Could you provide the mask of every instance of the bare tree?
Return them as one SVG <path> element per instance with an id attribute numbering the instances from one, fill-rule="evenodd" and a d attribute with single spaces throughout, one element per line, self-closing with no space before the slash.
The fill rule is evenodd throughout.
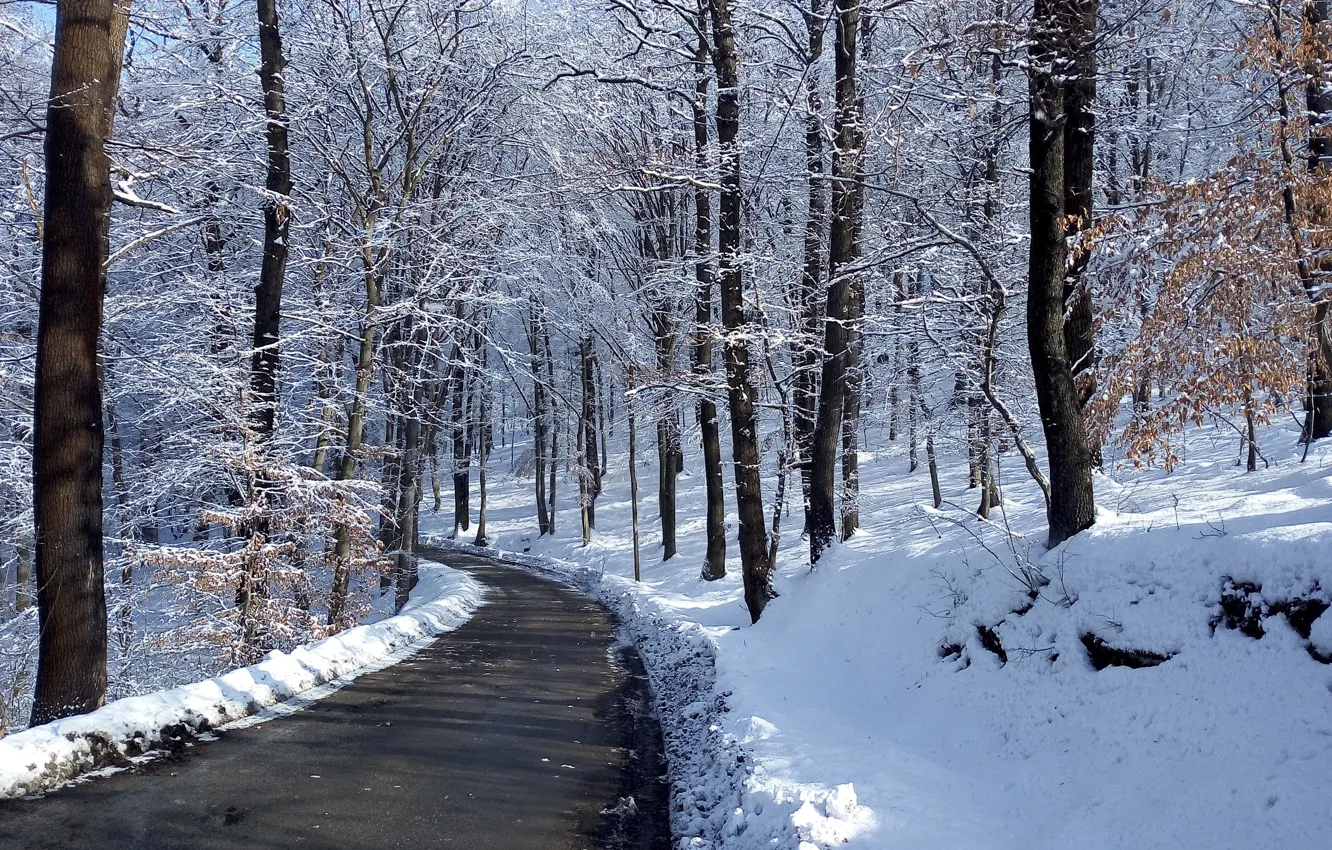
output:
<path id="1" fill-rule="evenodd" d="M 1092 525 L 1095 519 L 1092 479 L 1092 458 L 1065 339 L 1064 302 L 1067 250 L 1065 164 L 1065 78 L 1076 74 L 1076 57 L 1080 51 L 1093 49 L 1078 6 L 1051 0 L 1037 0 L 1030 49 L 1030 220 L 1031 232 L 1027 310 L 1028 345 L 1050 465 L 1049 534 L 1048 544 L 1051 548 Z"/>
<path id="2" fill-rule="evenodd" d="M 46 183 L 34 409 L 33 486 L 37 591 L 40 626 L 39 660 L 32 713 L 34 725 L 94 709 L 103 703 L 107 681 L 107 627 L 102 539 L 102 402 L 98 361 L 112 194 L 105 148 L 118 89 L 128 8 L 111 0 L 62 0 L 58 7 L 45 140 Z"/>
<path id="3" fill-rule="evenodd" d="M 724 344 L 739 525 L 739 543 L 743 572 L 744 596 L 752 621 L 757 622 L 773 593 L 761 484 L 754 388 L 750 380 L 748 342 L 737 332 L 747 324 L 742 281 L 742 191 L 739 140 L 740 118 L 739 58 L 730 0 L 711 0 L 713 47 L 712 56 L 718 84 L 715 116 L 719 146 L 721 192 L 718 237 L 722 322 L 729 333 Z"/>

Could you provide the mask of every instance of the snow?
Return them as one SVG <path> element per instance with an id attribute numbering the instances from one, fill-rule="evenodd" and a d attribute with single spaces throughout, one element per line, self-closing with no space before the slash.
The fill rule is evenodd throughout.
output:
<path id="1" fill-rule="evenodd" d="M 1193 429 L 1173 473 L 1115 468 L 1097 476 L 1098 524 L 1052 551 L 1044 550 L 1044 506 L 1014 453 L 1001 458 L 1005 506 L 988 523 L 975 518 L 964 462 L 942 458 L 943 508 L 933 509 L 925 468 L 909 474 L 900 442 L 862 460 L 862 531 L 810 571 L 797 506 L 786 519 L 775 601 L 753 627 L 743 606 L 734 538 L 724 581 L 700 581 L 704 528 L 701 466 L 692 454 L 680 483 L 679 557 L 660 562 L 652 462 L 640 468 L 644 582 L 633 582 L 625 457 L 612 454 L 593 543 L 583 548 L 573 504 L 562 503 L 555 538 L 537 539 L 530 481 L 492 472 L 488 529 L 496 546 L 588 590 L 612 606 L 643 655 L 662 717 L 671 771 L 674 827 L 682 849 L 1071 850 L 1307 848 L 1324 845 L 1332 827 L 1332 667 L 1317 662 L 1309 649 L 1332 655 L 1332 611 L 1321 614 L 1304 639 L 1282 613 L 1265 610 L 1261 640 L 1219 624 L 1224 581 L 1253 582 L 1268 607 L 1299 598 L 1332 600 L 1332 447 L 1315 446 L 1303 464 L 1292 428 L 1273 428 L 1261 434 L 1272 468 L 1246 474 L 1233 460 L 1236 442 L 1229 431 Z M 1119 650 L 1147 650 L 1170 658 L 1155 667 L 1094 669 L 1082 639 L 1090 634 Z M 991 628 L 1006 652 L 1006 663 L 981 643 L 979 627 Z M 1039 574 L 1047 580 L 1033 601 L 1023 578 Z"/>
<path id="2" fill-rule="evenodd" d="M 248 725 L 293 713 L 339 689 L 361 675 L 384 668 L 415 653 L 443 633 L 460 627 L 482 603 L 485 587 L 464 573 L 442 566 L 424 563 L 419 566 L 420 580 L 400 614 L 371 624 L 358 626 L 288 653 L 274 651 L 258 664 L 203 681 L 167 690 L 118 700 L 94 712 L 33 727 L 0 740 L 0 799 L 43 793 L 79 777 L 99 775 L 141 759 L 156 750 L 184 745 L 185 740 L 208 740 L 210 729 Z"/>

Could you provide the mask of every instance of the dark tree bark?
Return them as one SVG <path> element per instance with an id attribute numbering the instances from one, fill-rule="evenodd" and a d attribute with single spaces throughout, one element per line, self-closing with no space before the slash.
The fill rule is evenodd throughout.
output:
<path id="1" fill-rule="evenodd" d="M 859 185 L 859 167 L 863 140 L 857 79 L 857 42 L 860 14 L 859 0 L 835 0 L 833 11 L 836 17 L 836 84 L 835 147 L 833 158 L 832 214 L 823 363 L 818 411 L 811 453 L 810 529 L 811 562 L 815 564 L 837 535 L 837 511 L 835 493 L 837 448 L 842 435 L 848 389 L 858 393 L 858 381 L 848 381 L 848 372 L 858 368 L 859 325 L 863 303 L 853 267 L 860 255 L 861 192 Z"/>
<path id="2" fill-rule="evenodd" d="M 677 421 L 672 417 L 658 421 L 657 434 L 659 469 L 658 492 L 663 550 L 662 559 L 667 562 L 677 554 L 677 518 L 676 501 L 678 476 L 683 470 L 683 455 Z"/>
<path id="3" fill-rule="evenodd" d="M 628 446 L 628 460 L 631 501 L 631 524 L 634 577 L 635 581 L 642 581 L 638 497 L 637 452 L 637 431 L 633 397 L 628 397 L 627 402 Z M 633 374 L 626 374 L 626 382 L 631 392 L 633 388 Z"/>
<path id="4" fill-rule="evenodd" d="M 261 62 L 259 74 L 264 97 L 268 161 L 264 207 L 265 234 L 260 276 L 255 292 L 256 296 L 251 373 L 251 386 L 254 408 L 253 420 L 257 440 L 267 441 L 274 429 L 277 399 L 277 383 L 282 294 L 288 257 L 289 211 L 286 201 L 292 190 L 283 72 L 285 63 L 275 0 L 257 0 Z"/>
<path id="5" fill-rule="evenodd" d="M 103 417 L 98 355 L 109 241 L 111 189 L 105 143 L 112 126 L 112 111 L 117 96 L 128 7 L 109 0 L 59 0 L 56 11 L 56 28 L 45 142 L 46 181 L 34 407 L 33 484 L 39 637 L 39 656 L 31 721 L 35 725 L 97 708 L 104 702 L 107 679 L 107 638 L 102 529 L 102 487 Z"/>
<path id="6" fill-rule="evenodd" d="M 460 360 L 455 358 L 455 375 L 452 391 L 452 413 L 453 435 L 452 447 L 454 510 L 454 535 L 470 529 L 470 472 L 471 450 L 473 440 L 470 416 L 469 382 L 467 372 Z M 462 356 L 460 347 L 454 350 L 458 358 Z"/>
<path id="7" fill-rule="evenodd" d="M 793 426 L 796 460 L 801 479 L 804 534 L 810 531 L 811 454 L 817 413 L 819 368 L 821 357 L 820 333 L 823 316 L 819 293 L 822 282 L 823 246 L 827 233 L 827 206 L 824 167 L 822 103 L 818 86 L 818 75 L 812 68 L 822 56 L 826 23 L 824 16 L 824 0 L 810 0 L 810 8 L 806 15 L 807 47 L 805 154 L 807 181 L 808 207 L 804 233 L 804 262 L 798 290 L 798 303 L 801 338 L 793 352 Z"/>
<path id="8" fill-rule="evenodd" d="M 677 491 L 678 477 L 683 470 L 683 455 L 679 422 L 675 409 L 674 398 L 668 400 L 666 414 L 657 423 L 658 475 L 658 502 L 662 535 L 663 561 L 668 561 L 677 554 Z M 672 301 L 662 301 L 653 308 L 652 321 L 659 373 L 664 383 L 670 383 L 674 371 L 677 347 L 677 337 Z"/>
<path id="9" fill-rule="evenodd" d="M 1307 70 L 1306 105 L 1310 117 L 1309 170 L 1325 182 L 1332 179 L 1332 90 L 1328 83 L 1332 80 L 1332 0 L 1309 0 L 1305 5 L 1306 54 L 1310 66 Z M 1327 282 L 1332 275 L 1332 256 L 1325 250 L 1315 257 L 1305 281 L 1305 287 L 1313 305 L 1313 316 L 1311 321 L 1307 387 L 1305 402 L 1306 414 L 1303 437 L 1305 442 L 1332 436 L 1332 323 Z M 1332 209 L 1321 204 L 1310 211 L 1310 217 L 1316 225 L 1325 227 L 1332 218 Z"/>
<path id="10" fill-rule="evenodd" d="M 1057 545 L 1095 523 L 1092 460 L 1064 334 L 1064 292 L 1066 257 L 1064 158 L 1064 86 L 1060 79 L 1073 72 L 1076 52 L 1091 46 L 1078 43 L 1083 28 L 1080 8 L 1058 0 L 1037 0 L 1030 49 L 1030 240 L 1027 315 L 1027 334 L 1040 414 L 1050 463 L 1049 548 Z"/>
<path id="11" fill-rule="evenodd" d="M 858 320 L 864 313 L 864 279 L 857 275 L 852 279 L 848 315 L 856 319 L 847 325 L 846 373 L 844 392 L 845 396 L 842 429 L 842 490 L 840 502 L 841 540 L 845 541 L 851 538 L 860 526 L 859 509 L 859 475 L 858 458 L 861 415 L 861 403 L 864 381 L 860 358 L 861 345 Z"/>
<path id="12" fill-rule="evenodd" d="M 476 399 L 479 436 L 478 441 L 478 469 L 479 503 L 477 530 L 473 545 L 480 547 L 488 546 L 487 527 L 488 498 L 487 463 L 490 453 L 493 448 L 490 433 L 491 402 L 489 382 L 485 374 L 487 367 L 487 345 L 483 340 L 480 345 L 480 374 L 478 378 L 476 390 Z"/>
<path id="13" fill-rule="evenodd" d="M 717 408 L 705 388 L 697 406 L 696 414 L 700 433 L 706 489 L 707 516 L 706 533 L 707 547 L 701 575 L 704 580 L 713 581 L 725 577 L 726 543 L 724 489 Z M 694 194 L 695 208 L 694 252 L 695 256 L 695 333 L 693 343 L 694 372 L 702 384 L 709 383 L 713 371 L 712 296 L 714 281 L 712 262 L 712 218 L 710 197 L 707 188 L 697 187 Z M 709 17 L 700 5 L 699 24 L 700 39 L 695 52 L 696 89 L 693 104 L 693 122 L 696 168 L 701 176 L 708 171 L 709 131 L 707 117 L 709 47 L 706 41 Z"/>
<path id="14" fill-rule="evenodd" d="M 546 466 L 548 419 L 545 381 L 542 376 L 542 352 L 541 315 L 538 301 L 533 296 L 530 306 L 529 347 L 533 380 L 533 447 L 535 470 L 535 495 L 537 506 L 539 536 L 545 536 L 551 533 L 549 512 L 547 503 Z"/>
<path id="15" fill-rule="evenodd" d="M 728 333 L 724 346 L 731 425 L 744 596 L 752 621 L 757 622 L 768 602 L 774 597 L 767 548 L 766 520 L 761 489 L 754 390 L 749 377 L 749 351 L 743 335 L 736 332 L 745 326 L 741 257 L 742 243 L 742 192 L 740 152 L 738 142 L 740 122 L 739 60 L 731 14 L 731 0 L 711 0 L 714 66 L 718 82 L 716 121 L 719 145 L 721 194 L 718 239 L 722 322 Z"/>
<path id="16" fill-rule="evenodd" d="M 1078 28 L 1071 36 L 1077 44 L 1072 57 L 1072 73 L 1065 84 L 1064 161 L 1064 187 L 1068 242 L 1071 248 L 1064 287 L 1065 343 L 1080 405 L 1084 408 L 1096 391 L 1095 367 L 1097 363 L 1093 302 L 1085 272 L 1090 256 L 1087 246 L 1080 243 L 1079 235 L 1091 226 L 1093 213 L 1093 187 L 1097 58 L 1094 42 L 1099 0 L 1073 0 L 1069 3 L 1070 23 Z M 1097 463 L 1100 453 L 1099 447 L 1091 445 L 1089 436 L 1089 450 Z"/>
<path id="17" fill-rule="evenodd" d="M 550 534 L 554 535 L 556 527 L 558 439 L 560 425 L 556 407 L 552 401 L 551 408 L 550 449 L 548 457 L 549 463 L 549 484 L 548 488 L 549 510 L 549 524 Z M 555 366 L 548 325 L 543 322 L 542 331 L 544 357 L 545 355 L 547 384 L 553 391 Z"/>
<path id="18" fill-rule="evenodd" d="M 595 350 L 593 338 L 589 334 L 581 339 L 579 349 L 582 398 L 579 433 L 580 437 L 579 456 L 580 503 L 582 508 L 584 541 L 590 541 L 590 534 L 596 527 L 596 501 L 601 492 L 601 470 L 598 447 L 597 398 L 595 375 Z"/>

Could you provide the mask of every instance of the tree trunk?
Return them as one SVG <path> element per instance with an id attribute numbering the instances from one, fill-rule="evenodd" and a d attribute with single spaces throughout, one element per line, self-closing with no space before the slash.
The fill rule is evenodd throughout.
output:
<path id="1" fill-rule="evenodd" d="M 472 441 L 471 430 L 469 381 L 465 370 L 460 364 L 457 368 L 452 403 L 453 441 L 452 457 L 453 461 L 454 526 L 453 536 L 470 529 L 470 458 Z"/>
<path id="2" fill-rule="evenodd" d="M 584 519 L 584 541 L 590 541 L 590 532 L 596 528 L 595 503 L 601 491 L 601 468 L 598 448 L 597 395 L 596 391 L 594 341 L 588 334 L 580 342 L 580 366 L 582 397 L 580 436 L 580 479 L 584 484 L 581 495 Z"/>
<path id="3" fill-rule="evenodd" d="M 104 702 L 107 679 L 107 639 L 102 530 L 102 404 L 98 359 L 109 235 L 111 189 L 105 143 L 110 133 L 119 80 L 128 8 L 109 0 L 62 0 L 57 4 L 51 86 L 46 119 L 45 154 L 46 174 L 41 282 L 36 360 L 33 439 L 33 488 L 39 632 L 39 655 L 31 722 L 35 725 L 95 709 Z"/>
<path id="4" fill-rule="evenodd" d="M 267 442 L 275 427 L 282 291 L 288 255 L 290 211 L 286 201 L 292 190 L 283 74 L 285 63 L 275 0 L 257 0 L 261 61 L 259 74 L 264 97 L 268 162 L 264 206 L 265 233 L 260 274 L 256 295 L 251 372 L 255 431 L 258 439 Z"/>
<path id="5" fill-rule="evenodd" d="M 657 435 L 659 463 L 659 509 L 662 533 L 663 561 L 668 561 L 677 554 L 676 528 L 677 524 L 676 497 L 678 476 L 683 469 L 683 458 L 677 421 L 673 415 L 658 422 Z"/>
<path id="6" fill-rule="evenodd" d="M 481 374 L 478 379 L 476 388 L 478 429 L 480 435 L 478 441 L 478 467 L 479 505 L 477 531 L 474 541 L 475 546 L 484 547 L 489 545 L 486 528 L 488 504 L 487 462 L 491 447 L 487 432 L 490 425 L 490 389 L 485 373 L 487 366 L 487 347 L 483 342 L 481 346 Z"/>
<path id="7" fill-rule="evenodd" d="M 719 145 L 721 193 L 719 213 L 719 268 L 723 327 L 728 331 L 724 346 L 731 425 L 744 595 L 752 621 L 757 623 L 768 601 L 774 597 L 771 579 L 771 563 L 767 558 L 766 520 L 761 488 L 754 389 L 750 381 L 748 347 L 741 329 L 747 324 L 744 308 L 741 254 L 742 246 L 742 194 L 739 140 L 740 102 L 738 54 L 731 14 L 731 0 L 710 0 L 714 42 L 713 59 L 718 82 L 716 118 Z"/>
<path id="8" fill-rule="evenodd" d="M 634 400 L 631 394 L 627 400 L 628 434 L 628 460 L 631 495 L 631 521 L 634 575 L 635 581 L 641 581 L 641 563 L 639 517 L 638 504 L 637 442 L 636 419 L 634 409 Z M 626 380 L 632 390 L 632 377 L 627 376 Z"/>
<path id="9" fill-rule="evenodd" d="M 367 247 L 363 249 L 364 276 L 367 297 L 366 310 L 361 330 L 354 399 L 348 419 L 346 439 L 337 480 L 349 481 L 355 478 L 357 459 L 363 445 L 368 393 L 374 371 L 377 330 L 377 313 L 381 305 L 381 286 Z M 334 578 L 330 596 L 328 625 L 341 628 L 344 609 L 350 584 L 350 556 L 351 548 L 350 529 L 340 522 L 335 528 L 333 563 Z"/>
<path id="10" fill-rule="evenodd" d="M 16 560 L 15 589 L 15 613 L 21 613 L 29 608 L 32 600 L 30 584 L 32 571 L 32 554 L 28 538 L 19 538 L 15 545 Z"/>
<path id="11" fill-rule="evenodd" d="M 781 526 L 790 475 L 794 425 L 793 418 L 794 414 L 793 405 L 783 404 L 783 423 L 784 445 L 778 457 L 778 472 L 772 514 L 771 531 L 769 535 L 768 562 L 775 565 L 779 551 L 782 531 Z"/>
<path id="12" fill-rule="evenodd" d="M 676 496 L 678 477 L 683 470 L 683 454 L 681 446 L 679 422 L 676 412 L 674 394 L 668 391 L 664 414 L 657 424 L 658 472 L 658 501 L 662 535 L 663 561 L 669 561 L 677 552 L 676 528 L 677 524 Z M 668 386 L 672 380 L 677 348 L 676 330 L 671 301 L 667 300 L 654 306 L 652 313 L 652 323 L 660 380 Z M 665 250 L 658 255 L 668 255 Z"/>
<path id="13" fill-rule="evenodd" d="M 398 408 L 398 413 L 391 408 L 385 412 L 384 434 L 382 446 L 383 458 L 381 462 L 380 477 L 381 502 L 379 512 L 378 539 L 385 553 L 395 552 L 399 544 L 401 494 L 405 476 L 411 474 L 404 463 L 406 431 L 406 417 L 411 415 L 409 403 L 397 399 L 392 406 Z M 392 583 L 392 575 L 388 572 L 382 572 L 380 582 L 381 595 L 385 593 Z M 400 391 L 404 396 L 407 391 L 405 387 Z M 386 339 L 385 351 L 390 348 Z"/>
<path id="14" fill-rule="evenodd" d="M 1072 0 L 1068 13 L 1078 17 L 1069 21 L 1078 25 L 1072 63 L 1073 74 L 1064 83 L 1064 180 L 1065 214 L 1068 225 L 1066 237 L 1070 251 L 1064 287 L 1064 331 L 1066 347 L 1080 406 L 1084 408 L 1096 391 L 1096 364 L 1094 312 L 1090 288 L 1084 273 L 1091 255 L 1089 247 L 1080 243 L 1079 236 L 1092 225 L 1097 56 L 1094 44 L 1099 0 Z M 1089 435 L 1087 448 L 1099 466 L 1100 447 L 1092 444 Z"/>
<path id="15" fill-rule="evenodd" d="M 807 17 L 807 55 L 805 151 L 808 208 L 804 234 L 804 264 L 800 280 L 798 304 L 801 336 L 793 352 L 794 449 L 801 480 L 803 519 L 803 535 L 810 531 L 811 454 L 817 413 L 821 351 L 820 331 L 823 318 L 819 296 L 822 281 L 823 246 L 827 233 L 827 207 L 824 166 L 822 104 L 815 64 L 822 57 L 824 40 L 824 0 L 811 0 Z"/>
<path id="16" fill-rule="evenodd" d="M 579 489 L 579 503 L 581 526 L 581 537 L 584 547 L 591 542 L 592 523 L 589 509 L 591 500 L 590 489 L 590 478 L 586 465 L 586 437 L 588 429 L 586 419 L 580 416 L 578 426 L 576 440 L 576 458 Z"/>
<path id="17" fill-rule="evenodd" d="M 535 468 L 535 495 L 537 506 L 539 536 L 545 536 L 551 533 L 549 514 L 547 502 L 546 473 L 547 434 L 548 426 L 545 383 L 542 376 L 540 319 L 537 302 L 533 299 L 531 305 L 531 321 L 529 333 L 529 346 L 533 379 L 533 449 Z"/>
<path id="18" fill-rule="evenodd" d="M 421 440 L 420 397 L 419 392 L 413 396 L 411 408 L 404 411 L 402 424 L 401 453 L 396 514 L 394 547 L 395 607 L 399 612 L 408 600 L 411 588 L 415 584 L 414 549 L 416 530 L 417 506 L 419 502 L 422 471 L 420 451 Z"/>
<path id="19" fill-rule="evenodd" d="M 858 465 L 859 433 L 861 421 L 861 402 L 864 378 L 860 357 L 860 337 L 858 325 L 848 323 L 847 336 L 845 393 L 842 435 L 842 489 L 840 507 L 841 541 L 849 540 L 859 527 L 859 470 Z M 852 282 L 852 299 L 848 313 L 858 317 L 864 314 L 864 280 L 857 276 Z"/>
<path id="20" fill-rule="evenodd" d="M 693 344 L 694 374 L 703 386 L 696 411 L 702 451 L 706 493 L 706 553 L 700 576 L 707 581 L 718 580 L 726 575 L 726 543 L 724 489 L 717 410 L 708 393 L 713 370 L 712 305 L 713 276 L 712 260 L 712 218 L 709 191 L 701 186 L 695 188 L 695 334 Z M 700 39 L 695 52 L 696 89 L 693 104 L 693 120 L 696 168 L 701 176 L 708 171 L 709 132 L 706 112 L 708 81 L 706 65 L 709 51 L 707 43 L 708 19 L 700 5 L 699 26 Z"/>
<path id="21" fill-rule="evenodd" d="M 549 484 L 548 488 L 549 510 L 549 533 L 553 536 L 556 530 L 557 485 L 559 417 L 552 400 L 551 409 L 551 432 L 550 451 L 548 456 L 549 464 Z M 554 391 L 554 361 L 548 326 L 543 322 L 542 332 L 548 386 Z"/>
<path id="22" fill-rule="evenodd" d="M 1332 178 L 1332 108 L 1332 86 L 1329 78 L 1332 73 L 1332 0 L 1310 0 L 1304 4 L 1307 64 L 1306 104 L 1310 122 L 1309 169 L 1326 185 Z M 1332 295 L 1327 281 L 1332 274 L 1332 260 L 1325 253 L 1314 263 L 1306 291 L 1314 306 L 1310 334 L 1307 389 L 1305 403 L 1307 414 L 1302 436 L 1305 442 L 1332 436 L 1332 321 L 1329 317 L 1329 299 Z M 1325 202 L 1310 210 L 1311 223 L 1316 227 L 1327 228 L 1332 211 Z"/>
<path id="23" fill-rule="evenodd" d="M 607 400 L 612 395 L 606 385 L 600 363 L 596 358 L 594 353 L 593 361 L 597 380 L 595 398 L 597 415 L 598 435 L 597 451 L 593 453 L 593 459 L 600 458 L 596 468 L 596 476 L 595 493 L 599 496 L 602 492 L 604 479 L 607 469 L 607 453 L 608 447 L 607 432 Z"/>
<path id="24" fill-rule="evenodd" d="M 1060 78 L 1074 72 L 1073 52 L 1091 47 L 1078 43 L 1081 10 L 1058 0 L 1037 0 L 1030 52 L 1030 239 L 1027 314 L 1027 334 L 1040 414 L 1050 463 L 1049 537 L 1047 546 L 1052 548 L 1095 523 L 1092 477 L 1092 460 L 1064 335 L 1064 291 L 1066 256 L 1064 161 L 1064 88 Z"/>
<path id="25" fill-rule="evenodd" d="M 1255 403 L 1252 392 L 1252 387 L 1246 387 L 1244 402 L 1244 413 L 1246 422 L 1245 441 L 1247 445 L 1247 461 L 1246 468 L 1248 472 L 1255 472 L 1259 453 L 1259 448 L 1257 442 L 1256 426 Z"/>
<path id="26" fill-rule="evenodd" d="M 842 432 L 847 392 L 853 383 L 847 380 L 848 370 L 857 368 L 859 324 L 863 307 L 853 267 L 860 255 L 861 194 L 858 181 L 863 139 L 860 116 L 861 105 L 857 85 L 857 39 L 860 17 L 859 0 L 835 0 L 834 9 L 837 24 L 835 73 L 837 106 L 835 120 L 836 147 L 833 156 L 832 225 L 830 243 L 828 297 L 826 311 L 824 355 L 819 404 L 811 455 L 810 532 L 811 563 L 816 563 L 835 538 L 837 527 L 835 494 L 836 454 Z"/>

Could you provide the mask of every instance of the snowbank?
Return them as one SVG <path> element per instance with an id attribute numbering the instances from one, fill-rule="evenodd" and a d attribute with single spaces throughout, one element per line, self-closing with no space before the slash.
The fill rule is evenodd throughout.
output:
<path id="1" fill-rule="evenodd" d="M 261 663 L 208 680 L 160 692 L 121 699 L 89 713 L 30 728 L 0 741 L 0 799 L 44 792 L 90 772 L 125 766 L 155 751 L 183 747 L 186 740 L 205 736 L 210 730 L 253 715 L 287 714 L 331 693 L 360 675 L 389 666 L 420 649 L 439 634 L 462 626 L 482 602 L 485 587 L 467 575 L 444 566 L 422 563 L 419 569 L 420 580 L 403 612 L 383 621 L 357 627 L 289 653 L 272 652 Z"/>
<path id="2" fill-rule="evenodd" d="M 653 487 L 641 488 L 642 583 L 632 581 L 632 522 L 623 454 L 611 458 L 591 544 L 580 541 L 573 486 L 565 488 L 555 537 L 537 536 L 530 477 L 491 475 L 488 529 L 498 547 L 525 553 L 618 611 L 653 680 L 671 763 L 674 827 L 680 850 L 1224 850 L 1303 850 L 1328 844 L 1332 739 L 1332 445 L 1315 445 L 1304 463 L 1294 424 L 1261 431 L 1270 466 L 1250 474 L 1235 464 L 1236 440 L 1228 428 L 1191 429 L 1176 447 L 1188 461 L 1171 473 L 1108 466 L 1097 478 L 1098 524 L 1052 551 L 1045 551 L 1045 507 L 1012 451 L 1001 458 L 1004 505 L 988 522 L 976 518 L 965 455 L 940 452 L 943 508 L 932 508 L 927 471 L 909 469 L 902 440 L 861 455 L 863 530 L 810 571 L 795 504 L 787 518 L 775 578 L 779 595 L 756 626 L 748 623 L 733 540 L 724 580 L 699 580 L 704 544 L 703 475 L 692 449 L 679 484 L 679 556 L 662 563 Z M 640 483 L 655 474 L 650 462 L 640 470 Z"/>
<path id="3" fill-rule="evenodd" d="M 608 607 L 618 618 L 622 638 L 633 644 L 645 664 L 662 729 L 671 785 L 671 830 L 680 850 L 718 850 L 741 847 L 807 850 L 839 845 L 874 825 L 874 812 L 858 804 L 852 783 L 829 787 L 808 783 L 792 783 L 769 773 L 767 765 L 747 745 L 753 734 L 763 735 L 761 718 L 731 718 L 731 691 L 718 685 L 717 667 L 718 637 L 734 627 L 701 625 L 663 607 L 634 580 L 558 557 L 520 553 L 492 547 L 485 554 L 570 584 Z M 433 534 L 431 544 L 475 553 L 477 548 L 459 544 Z"/>

